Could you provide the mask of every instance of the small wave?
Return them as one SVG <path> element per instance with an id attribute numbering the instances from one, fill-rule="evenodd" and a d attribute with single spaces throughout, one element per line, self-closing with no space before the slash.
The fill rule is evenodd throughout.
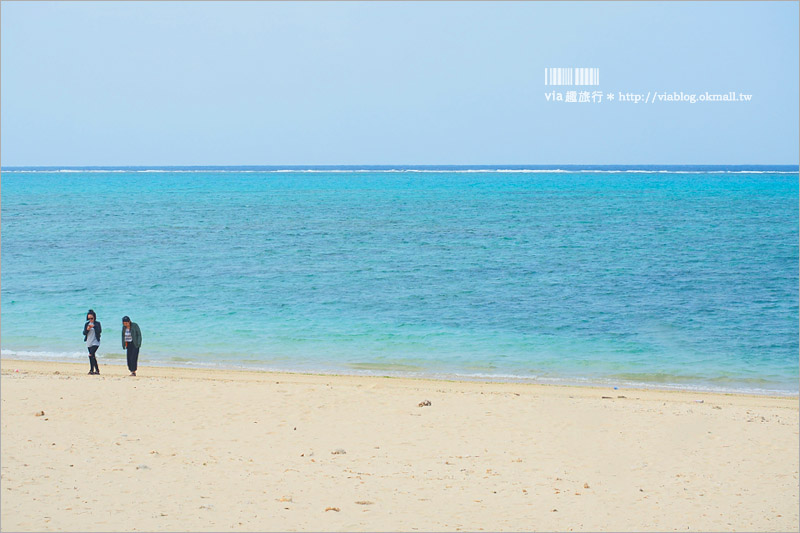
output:
<path id="1" fill-rule="evenodd" d="M 10 350 L 3 349 L 0 353 L 0 357 L 8 359 L 33 360 L 50 361 L 50 362 L 83 360 L 89 356 L 87 351 L 66 352 L 46 351 Z M 118 351 L 108 352 L 104 352 L 102 345 L 96 356 L 100 359 L 125 359 L 126 355 Z"/>
<path id="2" fill-rule="evenodd" d="M 76 352 L 28 351 L 26 350 L 8 350 L 4 349 L 0 351 L 0 357 L 5 358 L 34 359 L 52 360 L 73 359 L 83 358 L 88 356 L 88 352 L 84 351 Z"/>

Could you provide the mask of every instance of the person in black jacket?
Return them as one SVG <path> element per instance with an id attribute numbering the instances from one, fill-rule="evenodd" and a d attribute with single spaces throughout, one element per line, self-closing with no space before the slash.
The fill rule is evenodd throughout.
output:
<path id="1" fill-rule="evenodd" d="M 138 359 L 139 351 L 142 341 L 142 336 L 141 331 L 137 323 L 131 321 L 128 316 L 123 316 L 122 321 L 123 325 L 122 330 L 122 347 L 126 350 L 128 367 L 131 373 L 130 375 L 135 377 L 138 365 Z"/>
<path id="2" fill-rule="evenodd" d="M 90 368 L 89 375 L 100 375 L 99 368 L 95 355 L 100 345 L 100 340 L 102 328 L 100 322 L 96 320 L 96 313 L 91 308 L 87 313 L 87 320 L 83 329 L 84 340 L 86 343 L 89 354 Z"/>

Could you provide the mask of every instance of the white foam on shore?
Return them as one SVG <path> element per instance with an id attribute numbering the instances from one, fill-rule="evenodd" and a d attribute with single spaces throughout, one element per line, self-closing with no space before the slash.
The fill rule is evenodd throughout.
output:
<path id="1" fill-rule="evenodd" d="M 48 360 L 56 361 L 81 359 L 88 356 L 88 351 L 72 352 L 52 352 L 48 351 L 8 350 L 3 349 L 0 353 L 0 357 L 7 359 L 38 360 Z"/>

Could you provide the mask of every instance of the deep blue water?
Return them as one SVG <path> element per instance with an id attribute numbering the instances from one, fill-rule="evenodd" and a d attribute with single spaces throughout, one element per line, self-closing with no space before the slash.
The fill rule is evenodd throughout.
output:
<path id="1" fill-rule="evenodd" d="M 120 340 L 120 316 L 128 313 L 143 330 L 142 363 L 239 366 L 302 371 L 420 375 L 798 393 L 798 176 L 796 167 L 561 167 L 556 170 L 540 167 L 285 167 L 4 169 L 2 178 L 2 356 L 86 360 L 80 331 L 86 309 L 93 307 L 104 327 L 100 358 L 124 360 Z"/>

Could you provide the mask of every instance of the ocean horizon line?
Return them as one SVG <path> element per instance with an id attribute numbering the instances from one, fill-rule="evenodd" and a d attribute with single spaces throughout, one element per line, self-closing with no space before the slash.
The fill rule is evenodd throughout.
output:
<path id="1" fill-rule="evenodd" d="M 796 173 L 800 171 L 800 166 L 779 164 L 744 164 L 732 165 L 710 164 L 697 165 L 651 164 L 552 164 L 536 165 L 532 164 L 426 165 L 404 164 L 386 165 L 359 164 L 361 165 L 76 165 L 55 166 L 33 165 L 20 165 L 0 167 L 0 171 L 7 172 L 48 173 L 59 172 L 63 173 L 80 172 L 271 172 L 453 172 L 586 172 L 681 173 L 709 172 L 714 173 Z"/>

